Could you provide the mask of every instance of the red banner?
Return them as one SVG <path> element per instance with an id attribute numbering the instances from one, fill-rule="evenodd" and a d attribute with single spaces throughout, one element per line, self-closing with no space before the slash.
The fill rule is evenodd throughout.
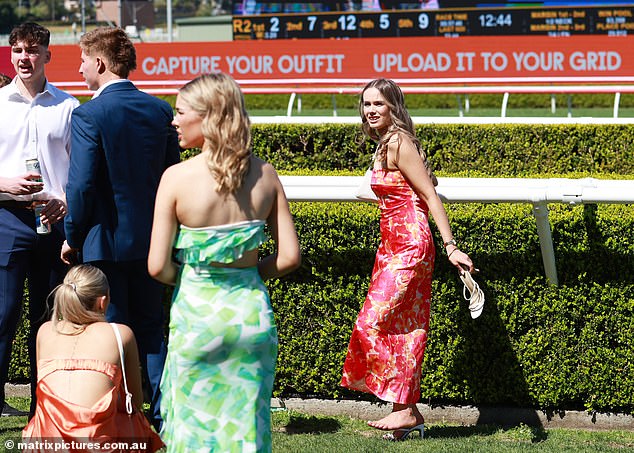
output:
<path id="1" fill-rule="evenodd" d="M 341 40 L 318 39 L 215 42 L 137 43 L 137 68 L 130 79 L 142 81 L 188 80 L 202 73 L 224 71 L 239 80 L 296 79 L 357 79 L 368 80 L 379 77 L 399 79 L 439 79 L 464 78 L 488 79 L 497 78 L 634 77 L 634 36 L 612 37 L 602 35 L 562 37 L 530 36 L 435 38 L 372 38 Z M 77 45 L 52 45 L 52 61 L 47 65 L 47 75 L 51 82 L 84 81 L 79 73 L 80 51 Z M 0 48 L 0 72 L 14 74 L 9 60 L 8 47 Z"/>
<path id="2" fill-rule="evenodd" d="M 6 46 L 0 46 L 0 72 L 11 77 L 15 76 L 15 72 L 11 63 L 10 58 L 10 47 Z"/>

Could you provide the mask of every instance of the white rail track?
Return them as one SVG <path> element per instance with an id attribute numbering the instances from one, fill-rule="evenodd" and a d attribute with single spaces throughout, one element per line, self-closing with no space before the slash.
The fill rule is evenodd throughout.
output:
<path id="1" fill-rule="evenodd" d="M 548 213 L 548 203 L 583 204 L 625 204 L 634 203 L 634 180 L 600 180 L 592 178 L 574 179 L 555 178 L 547 179 L 501 178 L 440 178 L 437 190 L 441 199 L 446 203 L 532 203 L 538 233 L 546 278 L 551 284 L 558 285 L 557 268 Z M 292 201 L 357 202 L 355 193 L 363 176 L 280 176 L 287 198 Z"/>

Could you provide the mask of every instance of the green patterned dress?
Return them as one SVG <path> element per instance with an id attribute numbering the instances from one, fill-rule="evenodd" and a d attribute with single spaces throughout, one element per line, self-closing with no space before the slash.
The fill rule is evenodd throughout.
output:
<path id="1" fill-rule="evenodd" d="M 175 244 L 177 261 L 183 263 L 174 293 L 170 315 L 168 353 L 161 383 L 162 398 L 161 411 L 164 421 L 161 434 L 169 452 L 271 452 L 270 408 L 277 350 L 277 334 L 268 292 L 255 267 L 247 268 L 211 267 L 210 263 L 229 263 L 238 259 L 247 251 L 257 248 L 266 238 L 263 221 L 247 221 L 234 224 L 194 229 L 181 226 Z"/>

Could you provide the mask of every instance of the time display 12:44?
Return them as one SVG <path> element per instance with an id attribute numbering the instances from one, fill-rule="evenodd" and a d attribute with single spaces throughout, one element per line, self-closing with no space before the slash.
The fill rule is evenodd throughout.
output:
<path id="1" fill-rule="evenodd" d="M 513 23 L 512 19 L 512 15 L 510 13 L 506 13 L 494 14 L 489 13 L 485 14 L 480 14 L 478 17 L 479 23 L 482 28 L 512 27 Z"/>

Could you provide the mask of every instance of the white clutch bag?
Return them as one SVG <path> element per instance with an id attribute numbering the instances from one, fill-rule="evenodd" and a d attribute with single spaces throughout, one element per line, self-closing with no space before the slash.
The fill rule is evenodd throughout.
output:
<path id="1" fill-rule="evenodd" d="M 363 201 L 378 203 L 378 200 L 376 195 L 373 191 L 371 187 L 372 172 L 372 168 L 369 168 L 365 173 L 363 177 L 360 185 L 357 190 L 356 194 L 356 198 Z"/>

